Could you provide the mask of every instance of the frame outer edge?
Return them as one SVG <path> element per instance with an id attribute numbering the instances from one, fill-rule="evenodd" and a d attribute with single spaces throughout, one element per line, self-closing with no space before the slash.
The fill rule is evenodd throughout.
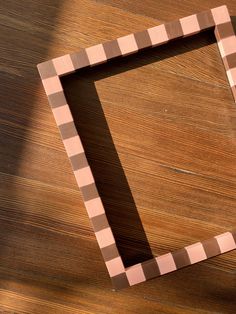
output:
<path id="1" fill-rule="evenodd" d="M 152 278 L 154 278 L 193 264 L 197 261 L 198 262 L 214 256 L 222 254 L 218 250 L 222 237 L 226 237 L 226 243 L 224 244 L 226 248 L 223 253 L 234 250 L 236 246 L 236 232 L 234 230 L 232 233 L 228 232 L 231 243 L 229 243 L 225 234 L 216 236 L 207 240 L 185 247 L 177 251 L 159 256 L 158 260 L 163 257 L 170 261 L 170 266 L 161 264 L 156 266 L 152 265 L 153 261 L 158 259 L 156 258 L 151 259 L 143 263 L 134 265 L 125 269 L 120 254 L 116 257 L 109 260 L 104 260 L 105 264 L 111 262 L 120 258 L 122 263 L 117 266 L 122 269 L 121 272 L 116 275 L 111 277 L 112 282 L 115 289 L 120 289 L 143 282 Z M 58 63 L 56 65 L 54 59 L 38 64 L 37 67 L 42 81 L 49 79 L 56 79 L 63 75 L 71 73 L 71 63 L 63 64 Z M 131 34 L 135 39 L 137 46 L 131 53 L 135 53 L 141 49 L 151 47 L 149 37 L 144 38 L 140 37 L 140 32 L 138 33 Z M 218 45 L 222 41 L 223 35 L 216 22 L 215 29 L 215 34 Z M 75 65 L 75 60 L 68 54 L 57 59 L 58 60 L 65 60 L 66 56 L 72 63 L 75 71 L 78 69 Z M 222 6 L 205 12 L 210 12 L 222 10 L 223 13 L 227 15 L 228 10 L 226 6 Z M 114 50 L 111 58 L 102 56 L 101 59 L 106 59 L 108 60 L 114 57 L 122 56 L 122 52 L 115 53 Z M 46 89 L 44 85 L 45 91 L 48 97 L 57 93 L 49 85 L 51 94 Z M 231 81 L 231 88 L 235 102 L 236 102 L 236 86 L 233 86 Z M 80 63 L 80 68 L 88 66 L 86 56 L 86 54 L 81 65 Z M 179 20 L 167 23 L 170 27 L 174 27 L 175 24 L 180 22 L 181 19 Z M 224 61 L 225 70 L 227 71 L 226 65 L 230 69 L 226 58 L 222 61 Z M 210 28 L 213 25 L 207 24 L 205 28 L 199 29 L 202 31 Z M 154 266 L 156 274 L 152 276 L 152 272 L 153 266 Z M 63 68 L 67 69 L 64 71 L 60 70 L 60 75 L 57 74 L 59 69 Z M 176 31 L 176 37 L 179 37 L 181 31 Z M 115 240 L 112 244 L 118 252 Z M 67 153 L 73 169 L 73 165 L 71 161 L 71 156 Z M 108 222 L 109 229 L 113 238 L 113 233 Z M 200 248 L 202 257 L 197 256 Z M 57 123 L 63 141 L 63 134 Z M 99 223 L 102 229 L 104 222 L 100 221 Z M 71 113 L 68 103 L 64 105 L 68 107 L 69 113 Z M 168 41 L 164 40 L 159 44 L 162 45 Z M 233 81 L 236 81 L 236 74 L 234 74 Z M 138 278 L 132 277 L 137 272 Z M 118 270 L 113 267 L 112 271 L 116 272 Z M 127 273 L 131 273 L 130 277 L 128 280 Z M 236 41 L 235 33 L 232 39 Z M 108 246 L 102 247 L 99 245 L 101 250 Z M 92 184 L 96 186 L 95 179 Z M 89 216 L 91 222 L 93 226 L 92 218 Z M 176 39 L 175 36 L 168 39 Z M 223 58 L 221 49 L 220 48 L 221 57 Z M 160 271 L 160 265 L 162 268 L 162 274 Z M 101 47 L 104 49 L 105 42 Z M 232 241 L 234 241 L 235 245 L 232 246 Z M 64 92 L 62 87 L 62 93 L 64 97 Z M 161 24 L 165 28 L 166 24 Z M 78 131 L 76 137 L 79 138 Z M 220 19 L 219 14 L 216 18 Z M 82 142 L 81 145 L 84 154 Z M 88 52 L 85 48 L 83 51 Z M 149 35 L 145 33 L 145 37 Z M 66 70 L 70 67 L 70 71 Z M 86 209 L 86 201 L 84 201 Z M 228 17 L 227 18 L 227 22 L 229 22 Z M 105 209 L 104 214 L 106 218 Z M 127 44 L 131 45 L 128 41 Z M 170 30 L 174 32 L 176 30 Z M 98 230 L 102 231 L 106 229 Z M 147 278 L 148 275 L 151 278 Z M 83 188 L 87 186 L 86 184 Z M 84 192 L 80 189 L 82 193 Z M 100 198 L 99 193 L 98 196 Z"/>

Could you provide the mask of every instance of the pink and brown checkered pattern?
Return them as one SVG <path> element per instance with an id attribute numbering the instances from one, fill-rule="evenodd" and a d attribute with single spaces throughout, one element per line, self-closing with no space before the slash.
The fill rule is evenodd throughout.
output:
<path id="1" fill-rule="evenodd" d="M 223 6 L 182 18 L 176 21 L 156 26 L 140 32 L 121 37 L 111 41 L 84 49 L 76 53 L 70 54 L 44 62 L 38 65 L 40 76 L 62 138 L 66 151 L 71 163 L 77 183 L 82 193 L 83 199 L 108 271 L 115 288 L 119 289 L 137 284 L 145 281 L 171 272 L 229 251 L 236 249 L 236 232 L 227 232 L 204 241 L 187 246 L 182 249 L 149 260 L 131 267 L 125 268 L 120 255 L 101 200 L 97 190 L 93 175 L 87 160 L 84 149 L 74 123 L 69 106 L 66 100 L 60 80 L 60 76 L 69 74 L 85 67 L 92 66 L 105 62 L 111 59 L 132 54 L 142 49 L 154 47 L 175 39 L 193 35 L 208 29 L 214 30 L 220 52 L 226 71 L 235 102 L 236 102 L 236 39 L 227 7 Z"/>

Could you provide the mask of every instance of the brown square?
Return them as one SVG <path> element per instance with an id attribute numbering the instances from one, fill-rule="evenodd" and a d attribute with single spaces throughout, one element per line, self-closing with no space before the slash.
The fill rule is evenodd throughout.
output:
<path id="1" fill-rule="evenodd" d="M 75 155 L 71 157 L 70 158 L 70 162 L 71 160 L 72 167 L 74 171 L 80 169 L 81 169 L 88 166 L 87 157 L 86 159 L 85 153 L 82 153 Z"/>
<path id="2" fill-rule="evenodd" d="M 134 32 L 134 36 L 139 50 L 140 49 L 147 48 L 152 46 L 152 44 L 149 34 L 147 30 L 143 31 L 135 33 Z"/>
<path id="3" fill-rule="evenodd" d="M 166 23 L 165 26 L 168 37 L 171 41 L 171 39 L 176 39 L 183 36 L 183 32 L 182 27 L 180 21 L 173 21 L 175 22 Z"/>
<path id="4" fill-rule="evenodd" d="M 54 66 L 52 60 L 51 60 L 44 62 L 40 64 L 37 66 L 41 77 L 41 79 L 45 79 L 50 77 L 57 76 L 57 74 Z"/>
<path id="5" fill-rule="evenodd" d="M 83 196 L 84 201 L 88 201 L 99 197 L 99 195 L 95 184 L 93 183 L 91 184 L 80 188 Z"/>
<path id="6" fill-rule="evenodd" d="M 220 35 L 221 39 L 229 37 L 234 35 L 234 30 L 231 22 L 227 22 L 227 23 L 217 25 L 218 32 L 220 32 Z"/>
<path id="7" fill-rule="evenodd" d="M 102 254 L 105 261 L 108 261 L 113 259 L 119 256 L 119 254 L 116 244 L 112 244 L 108 246 L 101 249 Z"/>
<path id="8" fill-rule="evenodd" d="M 199 25 L 201 30 L 205 30 L 206 29 L 214 26 L 215 24 L 211 11 L 212 10 L 207 10 L 209 11 L 205 11 L 197 14 L 197 17 Z"/>
<path id="9" fill-rule="evenodd" d="M 217 255 L 218 255 L 221 253 L 217 240 L 215 238 L 211 238 L 213 239 L 206 240 L 203 242 L 202 243 L 203 246 L 206 254 L 208 259 L 209 258 Z"/>
<path id="10" fill-rule="evenodd" d="M 114 41 L 110 41 L 103 44 L 103 46 L 107 59 L 111 59 L 116 57 L 121 56 L 121 51 L 118 44 L 117 40 L 112 40 Z"/>
<path id="11" fill-rule="evenodd" d="M 126 273 L 121 273 L 123 274 L 120 274 L 111 278 L 111 280 L 116 290 L 125 288 L 129 286 L 129 283 L 127 278 Z"/>
<path id="12" fill-rule="evenodd" d="M 91 218 L 91 221 L 93 226 L 94 232 L 97 232 L 101 230 L 109 227 L 109 224 L 107 218 L 105 214 L 101 214 L 103 215 L 99 215 Z"/>
<path id="13" fill-rule="evenodd" d="M 81 68 L 89 66 L 89 60 L 86 52 L 84 48 L 83 50 L 80 51 L 75 53 L 70 54 L 70 55 L 74 68 L 77 70 Z"/>
<path id="14" fill-rule="evenodd" d="M 226 57 L 225 56 L 223 60 L 225 64 L 225 66 L 227 70 L 230 69 L 235 68 L 236 66 L 236 53 L 232 53 L 234 54 L 228 55 Z"/>
<path id="15" fill-rule="evenodd" d="M 142 263 L 142 268 L 145 276 L 147 280 L 158 276 L 160 275 L 160 271 L 157 263 L 155 259 L 153 259 Z"/>
<path id="16" fill-rule="evenodd" d="M 70 122 L 60 125 L 59 126 L 60 131 L 61 133 L 62 139 L 67 139 L 75 136 L 78 135 L 77 131 L 75 127 L 74 122 Z"/>
<path id="17" fill-rule="evenodd" d="M 174 252 L 172 252 L 172 255 L 177 269 L 184 267 L 190 264 L 191 264 L 190 261 L 187 251 L 183 248 L 183 249 L 178 250 Z"/>
<path id="18" fill-rule="evenodd" d="M 66 105 L 67 103 L 65 96 L 63 91 L 61 91 L 56 93 L 55 93 L 48 96 L 48 99 L 50 104 L 52 108 L 54 108 Z"/>

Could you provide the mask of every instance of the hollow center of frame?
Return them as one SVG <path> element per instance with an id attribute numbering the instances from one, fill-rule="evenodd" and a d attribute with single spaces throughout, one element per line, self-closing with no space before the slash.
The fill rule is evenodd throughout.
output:
<path id="1" fill-rule="evenodd" d="M 236 134 L 234 126 L 236 111 L 221 59 L 216 46 L 214 35 L 209 31 L 201 34 L 110 62 L 90 69 L 86 69 L 62 78 L 63 87 L 89 162 L 120 252 L 126 267 L 150 258 L 211 237 L 231 229 L 236 222 L 235 205 L 236 177 L 235 159 L 236 151 Z"/>

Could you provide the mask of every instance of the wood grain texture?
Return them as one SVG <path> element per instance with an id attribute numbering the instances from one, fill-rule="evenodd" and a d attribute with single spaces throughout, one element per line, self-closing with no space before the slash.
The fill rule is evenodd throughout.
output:
<path id="1" fill-rule="evenodd" d="M 0 294 L 0 313 L 203 313 L 236 313 L 236 252 L 232 252 L 120 292 L 114 292 L 87 216 L 86 212 L 36 69 L 37 63 L 133 32 L 223 4 L 219 1 L 135 1 L 89 0 L 47 1 L 25 0 L 24 4 L 11 0 L 0 3 L 1 30 L 0 35 L 1 104 L 0 109 Z M 235 204 L 236 176 L 235 158 L 236 148 L 236 109 L 213 35 L 208 32 L 87 70 L 63 78 L 63 85 L 78 129 L 80 134 L 121 253 L 127 266 L 232 229 L 236 226 Z M 236 1 L 225 1 L 232 16 L 236 15 Z"/>

